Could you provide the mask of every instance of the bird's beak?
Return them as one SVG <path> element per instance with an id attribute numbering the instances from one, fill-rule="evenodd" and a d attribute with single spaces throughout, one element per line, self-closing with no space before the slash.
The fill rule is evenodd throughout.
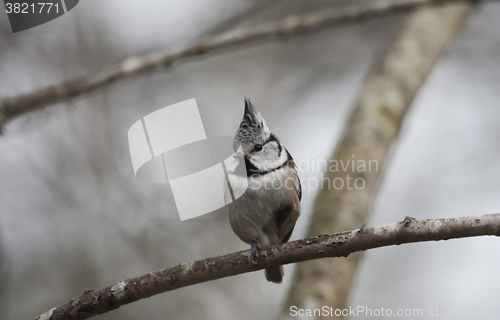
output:
<path id="1" fill-rule="evenodd" d="M 241 145 L 233 155 L 233 158 L 239 159 L 243 159 L 244 156 L 243 151 L 241 147 Z"/>

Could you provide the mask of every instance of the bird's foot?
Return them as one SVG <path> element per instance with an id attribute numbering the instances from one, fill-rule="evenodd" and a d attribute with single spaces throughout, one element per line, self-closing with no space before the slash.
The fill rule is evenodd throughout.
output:
<path id="1" fill-rule="evenodd" d="M 258 242 L 254 241 L 252 241 L 251 246 L 252 251 L 254 254 L 255 259 L 258 260 L 259 258 L 260 248 L 260 244 Z"/>

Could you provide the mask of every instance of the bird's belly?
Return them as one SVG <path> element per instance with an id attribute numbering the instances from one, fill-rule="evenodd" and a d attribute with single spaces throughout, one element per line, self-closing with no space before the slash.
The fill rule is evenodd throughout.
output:
<path id="1" fill-rule="evenodd" d="M 265 179 L 254 178 L 248 179 L 248 188 L 242 196 L 228 206 L 229 220 L 232 228 L 236 235 L 243 241 L 250 244 L 253 240 L 262 245 L 277 244 L 282 240 L 278 237 L 278 232 L 275 220 L 275 213 L 283 204 L 289 202 L 290 191 L 283 187 L 280 188 L 277 182 L 274 187 L 268 183 L 270 179 L 276 181 L 281 178 L 278 174 L 273 177 L 269 177 Z"/>

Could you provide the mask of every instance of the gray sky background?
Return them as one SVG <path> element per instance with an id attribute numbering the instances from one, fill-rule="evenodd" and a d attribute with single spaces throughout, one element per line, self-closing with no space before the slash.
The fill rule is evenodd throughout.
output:
<path id="1" fill-rule="evenodd" d="M 118 281 L 184 262 L 248 248 L 233 234 L 223 210 L 191 221 L 179 222 L 169 185 L 152 185 L 135 180 L 128 150 L 127 129 L 143 116 L 168 105 L 196 97 L 207 135 L 234 135 L 243 114 L 243 97 L 249 97 L 296 160 L 328 159 L 334 148 L 364 76 L 400 26 L 401 16 L 397 16 L 346 25 L 282 41 L 252 44 L 194 59 L 148 75 L 126 80 L 87 96 L 25 115 L 9 123 L 0 141 L 0 319 L 28 319 L 65 302 L 89 288 L 96 289 Z M 500 3 L 485 3 L 473 14 L 455 42 L 427 80 L 408 115 L 374 205 L 375 210 L 369 226 L 402 220 L 406 215 L 421 219 L 453 217 L 500 212 L 500 173 Z M 10 96 L 72 77 L 90 73 L 133 54 L 164 48 L 175 49 L 212 30 L 248 25 L 327 7 L 345 5 L 353 1 L 230 1 L 226 0 L 162 1 L 82 1 L 65 16 L 38 27 L 12 35 L 5 12 L 0 12 L 0 96 Z M 382 248 L 366 252 L 349 304 L 374 308 L 423 308 L 426 320 L 428 308 L 492 306 L 500 313 L 499 242 L 493 236 Z M 146 299 L 103 315 L 99 319 L 272 319 L 281 308 L 294 266 L 286 266 L 283 285 L 268 284 L 262 271 L 185 288 Z M 291 239 L 303 237 L 316 191 L 304 189 L 303 213 Z M 321 176 L 317 169 L 299 173 L 305 182 Z M 468 315 L 459 319 L 479 319 Z"/>

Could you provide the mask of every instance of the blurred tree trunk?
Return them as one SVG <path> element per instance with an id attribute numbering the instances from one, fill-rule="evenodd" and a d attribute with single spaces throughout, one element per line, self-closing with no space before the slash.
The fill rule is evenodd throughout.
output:
<path id="1" fill-rule="evenodd" d="M 339 145 L 332 158 L 339 164 L 339 172 L 327 172 L 322 188 L 317 197 L 306 236 L 322 235 L 340 231 L 360 228 L 369 217 L 371 206 L 376 190 L 387 164 L 391 149 L 399 134 L 403 119 L 420 87 L 448 45 L 452 41 L 475 4 L 465 3 L 451 3 L 436 7 L 427 7 L 416 10 L 408 15 L 399 32 L 365 80 Z M 291 286 L 280 318 L 289 318 L 291 305 L 300 308 L 320 308 L 324 306 L 343 309 L 346 305 L 361 256 L 359 252 L 344 258 L 323 259 L 299 263 L 296 267 Z M 365 183 L 364 188 L 359 190 L 353 186 L 356 178 L 361 178 Z M 353 171 L 351 165 L 344 171 L 340 164 L 347 164 L 349 160 L 357 163 Z M 365 161 L 367 173 L 357 168 L 358 160 Z M 338 189 L 342 181 L 345 186 L 339 190 L 331 186 L 333 182 Z M 370 171 L 368 165 L 370 160 L 372 165 Z M 356 186 L 361 187 L 361 179 Z M 350 190 L 346 185 L 350 181 Z"/>

